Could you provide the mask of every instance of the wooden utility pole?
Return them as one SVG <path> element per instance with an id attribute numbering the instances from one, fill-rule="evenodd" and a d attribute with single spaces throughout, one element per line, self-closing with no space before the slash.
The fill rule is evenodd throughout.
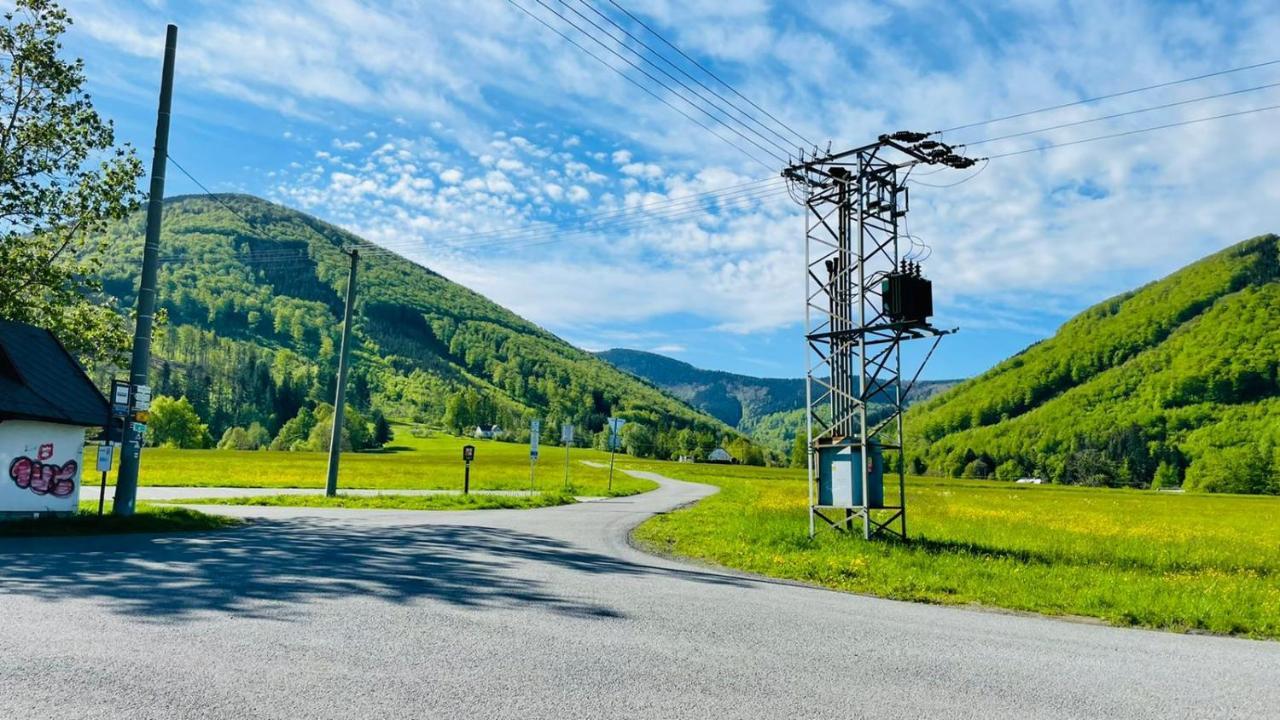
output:
<path id="1" fill-rule="evenodd" d="M 167 28 L 150 184 L 141 276 L 136 305 L 136 321 L 130 368 L 130 381 L 134 389 L 147 384 L 151 350 L 152 330 L 156 301 L 160 230 L 162 216 L 177 33 L 177 26 L 170 24 Z M 114 515 L 132 515 L 135 508 L 142 442 L 145 426 L 136 422 L 134 417 L 126 417 L 113 509 Z"/>
<path id="2" fill-rule="evenodd" d="M 345 307 L 343 329 L 339 353 L 337 384 L 333 413 L 326 486 L 326 496 L 336 496 L 345 405 L 345 394 L 349 365 L 348 359 L 356 290 L 358 251 L 354 248 L 349 252 L 350 266 Z"/>

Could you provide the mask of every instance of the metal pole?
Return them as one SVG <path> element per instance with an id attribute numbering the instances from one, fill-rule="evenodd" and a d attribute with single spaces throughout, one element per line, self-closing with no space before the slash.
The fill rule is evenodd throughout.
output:
<path id="1" fill-rule="evenodd" d="M 331 497 L 336 495 L 341 445 L 341 436 L 344 418 L 345 393 L 349 364 L 348 360 L 356 287 L 358 259 L 358 250 L 352 249 L 349 254 L 350 258 L 350 266 L 342 335 L 339 353 L 339 363 L 329 453 L 326 488 L 326 495 Z"/>
<path id="2" fill-rule="evenodd" d="M 571 442 L 565 442 L 565 465 L 564 486 L 566 490 L 569 488 L 570 452 L 570 448 Z"/>
<path id="3" fill-rule="evenodd" d="M 805 456 L 808 485 L 809 514 L 808 512 L 809 534 L 811 540 L 815 535 L 815 524 L 816 484 L 818 480 L 815 470 L 815 457 L 813 423 L 813 350 L 808 335 L 813 333 L 809 295 L 812 257 L 811 253 L 812 233 L 811 229 L 813 210 L 812 206 L 813 194 L 809 188 L 805 211 L 805 279 L 803 284 L 805 305 L 805 347 L 804 351 L 806 371 L 805 379 L 806 411 L 805 433 L 807 442 Z"/>
<path id="4" fill-rule="evenodd" d="M 136 322 L 130 369 L 130 381 L 135 385 L 146 385 L 151 353 L 152 326 L 155 311 L 156 289 L 159 259 L 159 247 L 165 180 L 177 35 L 177 26 L 170 24 L 167 28 L 153 155 L 141 275 L 136 305 Z M 113 510 L 113 514 L 127 516 L 134 514 L 139 471 L 142 436 L 126 418 Z"/>
<path id="5" fill-rule="evenodd" d="M 862 507 L 864 539 L 869 539 L 871 534 L 869 495 L 869 475 L 867 463 L 868 452 L 867 421 L 866 405 L 868 400 L 866 390 L 867 361 L 865 331 L 859 334 L 859 394 L 860 452 L 862 487 Z M 866 172 L 865 157 L 859 154 L 859 169 L 857 181 L 858 236 L 857 240 L 859 327 L 864 329 L 867 325 L 866 310 L 866 235 L 865 222 Z"/>
<path id="6" fill-rule="evenodd" d="M 535 494 L 535 472 L 536 460 L 531 458 L 530 463 L 530 493 L 531 495 Z"/>
<path id="7" fill-rule="evenodd" d="M 469 495 L 470 462 L 465 462 L 464 479 L 464 495 Z"/>
<path id="8" fill-rule="evenodd" d="M 612 491 L 612 482 L 614 466 L 614 458 L 616 451 L 611 430 L 610 440 L 609 438 L 611 452 L 609 469 L 608 484 L 608 491 L 610 495 Z"/>

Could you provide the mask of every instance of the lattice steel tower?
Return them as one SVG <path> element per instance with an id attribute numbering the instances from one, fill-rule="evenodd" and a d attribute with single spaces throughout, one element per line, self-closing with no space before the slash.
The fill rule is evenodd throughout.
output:
<path id="1" fill-rule="evenodd" d="M 931 326 L 932 289 L 917 265 L 901 255 L 899 224 L 910 208 L 906 177 L 916 164 L 939 164 L 957 168 L 971 167 L 976 161 L 955 154 L 952 148 L 922 133 L 900 132 L 881 136 L 876 143 L 843 152 L 805 157 L 782 172 L 806 208 L 806 372 L 810 537 L 816 533 L 816 517 L 835 530 L 853 531 L 855 520 L 860 520 L 865 539 L 884 532 L 906 538 L 905 458 L 902 417 L 905 403 L 929 357 L 946 331 Z M 904 388 L 900 349 L 903 341 L 932 337 L 934 343 Z M 884 490 L 885 457 L 897 454 L 897 498 L 886 502 Z"/>

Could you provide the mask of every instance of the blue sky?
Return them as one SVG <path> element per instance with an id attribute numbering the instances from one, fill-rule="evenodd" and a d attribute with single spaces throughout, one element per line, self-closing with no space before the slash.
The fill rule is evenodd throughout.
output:
<path id="1" fill-rule="evenodd" d="M 802 220 L 795 203 L 766 183 L 747 186 L 730 202 L 689 204 L 660 220 L 633 209 L 775 177 L 777 172 L 724 143 L 501 0 L 362 3 L 355 0 L 207 2 L 67 0 L 76 23 L 65 46 L 85 59 L 95 102 L 149 161 L 164 22 L 180 25 L 171 155 L 213 189 L 257 194 L 314 214 L 406 255 L 498 301 L 584 348 L 630 347 L 660 352 L 706 367 L 767 376 L 802 375 Z M 847 147 L 896 129 L 935 129 L 1280 57 L 1280 17 L 1271 1 L 1227 3 L 1051 2 L 992 3 L 619 0 L 697 60 L 806 137 Z M 938 350 L 925 378 L 973 375 L 1044 336 L 1077 311 L 1241 239 L 1280 228 L 1280 111 L 994 160 L 982 173 L 952 188 L 913 186 L 910 228 L 933 248 L 925 270 L 934 281 L 938 324 L 962 328 Z M 960 143 L 1280 81 L 1279 65 L 947 135 Z M 991 154 L 1279 103 L 1277 88 L 980 146 Z M 628 222 L 583 224 L 601 212 L 630 212 Z M 176 172 L 170 172 L 169 195 L 198 190 Z M 935 186 L 964 180 L 972 171 L 921 177 Z M 573 34 L 534 0 L 520 3 Z M 595 5 L 625 20 L 604 0 Z"/>

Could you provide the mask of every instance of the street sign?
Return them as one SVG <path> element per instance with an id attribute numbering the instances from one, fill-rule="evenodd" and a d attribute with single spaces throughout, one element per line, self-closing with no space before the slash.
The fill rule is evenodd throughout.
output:
<path id="1" fill-rule="evenodd" d="M 149 410 L 137 410 L 134 414 L 134 419 L 138 422 L 145 424 L 149 419 Z"/>
<path id="2" fill-rule="evenodd" d="M 474 460 L 475 452 L 475 446 L 471 445 L 465 445 L 462 450 L 464 462 L 469 463 Z"/>
<path id="3" fill-rule="evenodd" d="M 132 430 L 135 434 L 140 436 L 144 434 L 146 430 L 146 424 L 141 422 L 131 422 Z"/>
<path id="4" fill-rule="evenodd" d="M 572 443 L 574 439 L 575 427 L 572 423 L 563 423 L 561 427 L 561 437 L 560 439 L 562 444 L 567 445 Z"/>
<path id="5" fill-rule="evenodd" d="M 134 388 L 134 401 L 133 405 L 135 410 L 140 410 L 144 411 L 149 410 L 151 395 L 151 388 L 147 385 L 136 385 Z"/>
<path id="6" fill-rule="evenodd" d="M 123 416 L 127 414 L 129 409 L 131 393 L 131 387 L 128 382 L 120 380 L 113 380 L 111 390 L 112 414 L 118 416 Z"/>
<path id="7" fill-rule="evenodd" d="M 540 435 L 540 420 L 533 420 L 531 423 L 530 448 L 530 458 L 535 461 L 538 459 Z"/>
<path id="8" fill-rule="evenodd" d="M 615 450 L 620 449 L 621 445 L 620 438 L 620 431 L 627 421 L 621 418 L 610 417 L 608 420 L 609 436 L 608 441 L 610 450 Z"/>
<path id="9" fill-rule="evenodd" d="M 98 446 L 97 457 L 97 470 L 104 473 L 111 470 L 113 458 L 113 447 L 109 444 L 105 443 Z"/>

